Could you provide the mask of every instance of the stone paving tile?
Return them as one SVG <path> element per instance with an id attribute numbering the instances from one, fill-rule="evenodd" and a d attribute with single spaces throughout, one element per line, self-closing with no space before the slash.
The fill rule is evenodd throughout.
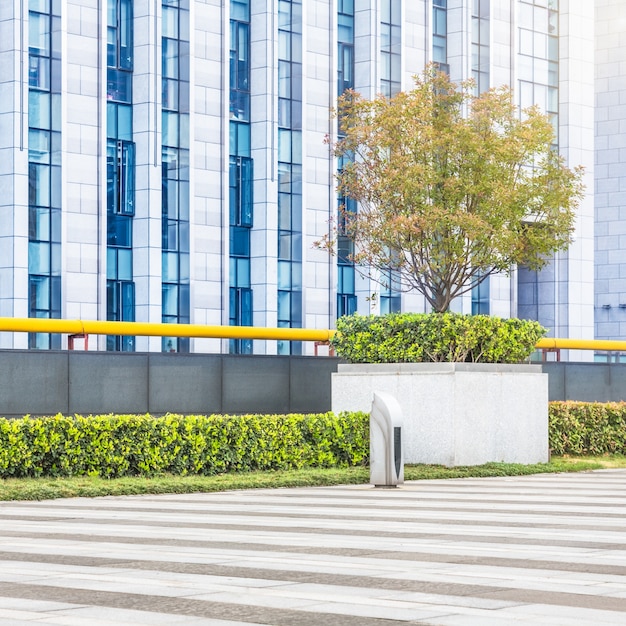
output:
<path id="1" fill-rule="evenodd" d="M 368 486 L 267 490 L 202 494 L 61 500 L 49 502 L 0 503 L 0 623 L 98 624 L 145 623 L 298 626 L 379 626 L 406 623 L 438 626 L 501 626 L 525 624 L 540 626 L 612 626 L 626 623 L 626 472 L 620 470 L 581 474 L 418 482 L 397 490 L 375 490 Z"/>

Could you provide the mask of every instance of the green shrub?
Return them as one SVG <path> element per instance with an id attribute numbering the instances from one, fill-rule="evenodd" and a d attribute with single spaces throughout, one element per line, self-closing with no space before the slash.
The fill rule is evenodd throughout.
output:
<path id="1" fill-rule="evenodd" d="M 550 450 L 557 455 L 587 455 L 626 454 L 626 403 L 596 403 L 574 402 L 551 402 L 549 406 L 549 430 Z"/>
<path id="2" fill-rule="evenodd" d="M 138 475 L 149 476 L 162 473 L 211 475 L 228 471 L 271 470 L 311 467 L 343 467 L 367 464 L 369 455 L 369 417 L 362 413 L 326 414 L 312 415 L 181 416 L 176 415 L 154 418 L 150 416 L 123 415 L 26 418 L 12 420 L 0 419 L 0 477 L 78 476 L 83 475 L 114 477 Z"/>
<path id="3" fill-rule="evenodd" d="M 518 319 L 504 319 L 482 315 L 471 316 L 452 313 L 438 314 L 395 313 L 381 316 L 368 316 L 354 315 L 341 317 L 337 321 L 337 331 L 331 341 L 337 354 L 352 363 L 433 362 L 463 362 L 518 363 L 528 360 L 537 342 L 547 332 L 538 322 Z"/>

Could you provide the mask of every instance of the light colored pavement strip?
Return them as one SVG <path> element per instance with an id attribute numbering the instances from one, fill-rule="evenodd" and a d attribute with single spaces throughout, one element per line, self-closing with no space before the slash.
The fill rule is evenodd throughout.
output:
<path id="1" fill-rule="evenodd" d="M 204 624 L 218 626 L 269 624 L 276 626 L 383 626 L 397 624 L 427 624 L 432 626 L 583 625 L 626 624 L 626 470 L 609 470 L 579 474 L 415 482 L 395 490 L 378 490 L 365 486 L 264 490 L 224 493 L 0 503 L 0 624 Z"/>

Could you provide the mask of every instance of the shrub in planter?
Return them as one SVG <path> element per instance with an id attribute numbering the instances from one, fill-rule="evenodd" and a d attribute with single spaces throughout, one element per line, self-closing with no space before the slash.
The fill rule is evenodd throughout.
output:
<path id="1" fill-rule="evenodd" d="M 331 341 L 337 354 L 352 363 L 478 362 L 489 363 L 520 363 L 528 360 L 538 340 L 547 332 L 537 321 L 501 318 L 482 315 L 472 316 L 446 312 L 425 314 L 413 313 L 395 313 L 379 316 L 362 316 L 357 314 L 337 319 L 337 331 Z"/>

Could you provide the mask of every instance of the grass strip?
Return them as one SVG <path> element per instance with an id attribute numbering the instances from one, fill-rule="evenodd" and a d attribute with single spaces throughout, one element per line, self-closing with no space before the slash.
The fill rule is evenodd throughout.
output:
<path id="1" fill-rule="evenodd" d="M 161 475 L 150 478 L 142 477 L 129 477 L 114 479 L 91 477 L 16 479 L 0 479 L 0 500 L 38 500 L 77 497 L 118 496 L 128 495 L 207 492 L 261 488 L 270 488 L 339 485 L 344 484 L 367 484 L 369 480 L 369 469 L 365 467 L 351 468 L 309 469 L 288 471 L 233 473 L 211 476 L 187 476 Z M 556 457 L 546 464 L 525 465 L 502 463 L 491 463 L 479 466 L 449 467 L 426 465 L 405 466 L 405 480 L 419 480 L 472 477 L 514 476 L 542 473 L 576 472 L 607 468 L 626 468 L 626 457 L 620 456 L 602 457 Z"/>

